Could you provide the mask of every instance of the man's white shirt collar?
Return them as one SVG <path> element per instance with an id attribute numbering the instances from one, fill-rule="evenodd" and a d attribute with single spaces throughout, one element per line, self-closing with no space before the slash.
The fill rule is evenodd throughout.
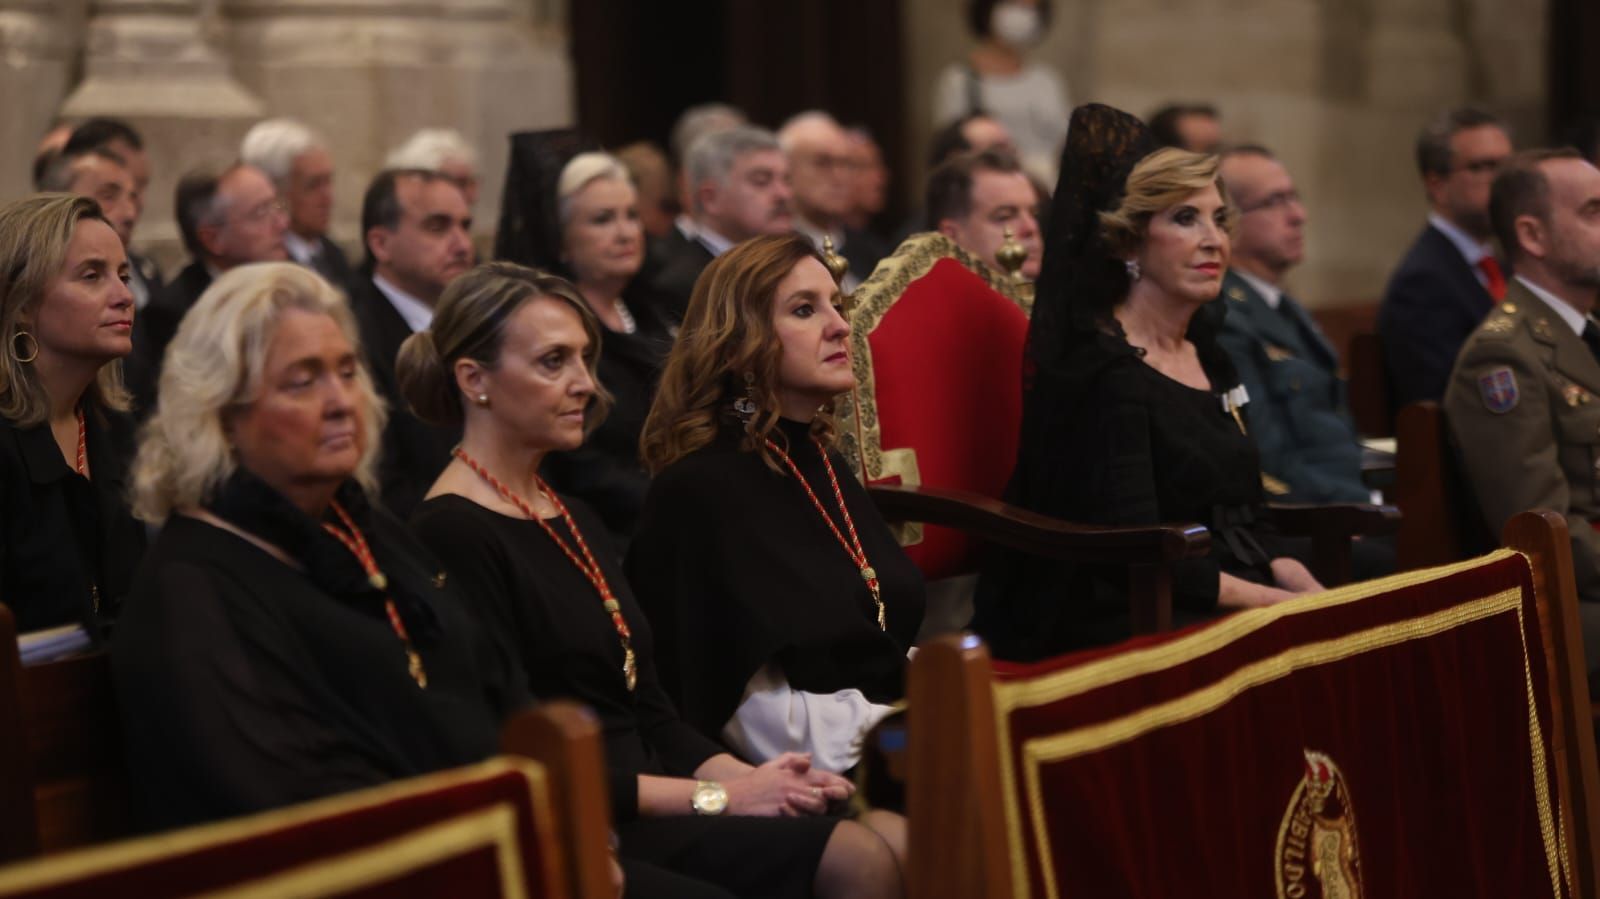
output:
<path id="1" fill-rule="evenodd" d="M 719 256 L 728 251 L 733 246 L 734 242 L 714 231 L 703 224 L 696 222 L 694 239 L 698 240 L 715 257 Z"/>
<path id="2" fill-rule="evenodd" d="M 1233 272 L 1237 275 L 1259 294 L 1265 303 L 1273 310 L 1277 310 L 1281 304 L 1283 293 L 1281 288 L 1238 268 L 1234 268 Z"/>
<path id="3" fill-rule="evenodd" d="M 283 237 L 285 249 L 293 259 L 303 265 L 312 266 L 320 248 L 319 243 L 305 239 L 291 230 L 285 230 Z"/>
<path id="4" fill-rule="evenodd" d="M 388 300 L 414 333 L 430 328 L 433 315 L 432 307 L 402 290 L 376 273 L 373 276 L 373 283 Z"/>
<path id="5" fill-rule="evenodd" d="M 1446 236 L 1475 271 L 1479 262 L 1484 258 L 1492 256 L 1492 250 L 1489 245 L 1478 241 L 1452 222 L 1435 212 L 1430 212 L 1428 222 Z M 1485 277 L 1479 272 L 1479 278 Z"/>
<path id="6" fill-rule="evenodd" d="M 1587 319 L 1585 315 L 1557 296 L 1519 275 L 1514 275 L 1515 280 L 1521 284 L 1548 306 L 1581 338 Z"/>

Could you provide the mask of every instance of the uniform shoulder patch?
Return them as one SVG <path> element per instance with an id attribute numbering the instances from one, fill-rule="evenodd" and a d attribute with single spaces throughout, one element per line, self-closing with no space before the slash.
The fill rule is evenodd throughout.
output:
<path id="1" fill-rule="evenodd" d="M 1492 413 L 1501 414 L 1511 411 L 1518 403 L 1520 396 L 1519 390 L 1514 374 L 1509 367 L 1499 367 L 1488 371 L 1478 377 L 1478 384 L 1485 407 Z"/>

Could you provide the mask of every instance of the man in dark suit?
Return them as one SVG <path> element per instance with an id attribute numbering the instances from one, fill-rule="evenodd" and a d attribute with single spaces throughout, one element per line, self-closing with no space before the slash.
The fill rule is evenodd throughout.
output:
<path id="1" fill-rule="evenodd" d="M 133 216 L 123 241 L 130 262 L 131 288 L 138 309 L 143 309 L 164 287 L 161 271 L 154 261 L 131 250 L 132 232 L 142 214 L 150 175 L 148 159 L 142 139 L 138 132 L 125 122 L 110 118 L 92 118 L 73 128 L 59 155 L 67 157 L 93 152 L 107 153 L 121 161 L 131 180 L 131 187 L 126 190 L 131 201 Z M 77 193 L 92 194 L 79 190 L 72 190 Z"/>
<path id="2" fill-rule="evenodd" d="M 445 174 L 426 170 L 387 170 L 379 173 L 368 187 L 363 201 L 362 228 L 368 256 L 350 294 L 374 384 L 389 405 L 390 415 L 384 431 L 379 475 L 383 503 L 402 519 L 408 516 L 449 461 L 451 449 L 460 438 L 459 427 L 439 427 L 423 422 L 410 412 L 398 390 L 394 363 L 401 345 L 410 335 L 431 325 L 434 307 L 449 282 L 472 266 L 471 213 L 459 185 Z"/>
<path id="3" fill-rule="evenodd" d="M 1039 222 L 1041 198 L 1015 155 L 1003 150 L 987 150 L 956 155 L 931 171 L 925 193 L 927 213 L 926 229 L 938 231 L 1002 275 L 1007 273 L 997 254 L 1006 243 L 1008 228 L 1011 240 L 1028 252 L 1018 272 L 1029 283 L 1037 279 L 1042 261 L 1043 237 Z"/>
<path id="4" fill-rule="evenodd" d="M 1593 222 L 1600 204 L 1600 170 L 1571 149 L 1527 151 L 1512 158 L 1493 182 L 1491 207 L 1494 231 L 1517 269 L 1505 299 L 1465 342 L 1443 399 L 1448 421 L 1471 489 L 1491 533 L 1498 533 L 1511 516 L 1526 509 L 1551 509 L 1566 517 L 1591 689 L 1600 688 L 1600 509 L 1600 467 L 1596 453 L 1600 423 L 1600 335 L 1594 318 L 1600 293 L 1600 230 Z"/>
<path id="5" fill-rule="evenodd" d="M 1506 128 L 1492 115 L 1470 107 L 1450 111 L 1420 133 L 1415 153 L 1430 205 L 1428 222 L 1391 277 L 1378 316 L 1378 331 L 1383 345 L 1393 412 L 1416 401 L 1441 399 L 1460 346 L 1505 291 L 1505 274 L 1492 252 L 1488 209 L 1490 184 L 1498 167 L 1513 151 Z"/>
<path id="6" fill-rule="evenodd" d="M 286 206 L 289 220 L 283 241 L 290 258 L 313 269 L 342 290 L 347 289 L 353 274 L 344 253 L 328 236 L 333 205 L 333 163 L 324 141 L 304 124 L 288 117 L 263 121 L 253 126 L 242 141 L 240 152 L 241 160 L 262 170 L 272 179 Z"/>
<path id="7" fill-rule="evenodd" d="M 844 223 L 853 206 L 855 181 L 852 170 L 852 154 L 848 135 L 833 117 L 822 111 L 808 111 L 794 116 L 778 131 L 778 138 L 789 161 L 796 231 L 808 237 L 820 250 L 824 237 L 831 238 L 834 251 L 848 260 L 849 270 L 843 281 L 844 291 L 850 292 L 869 276 L 878 262 L 891 251 L 881 240 L 867 232 L 849 230 Z"/>
<path id="8" fill-rule="evenodd" d="M 193 259 L 150 303 L 136 320 L 133 351 L 125 369 L 141 415 L 153 408 L 162 357 L 181 320 L 218 274 L 246 263 L 287 259 L 283 239 L 287 219 L 282 204 L 270 179 L 256 167 L 238 163 L 221 172 L 207 171 L 190 172 L 181 178 L 176 190 L 175 215 L 184 244 Z"/>
<path id="9" fill-rule="evenodd" d="M 1248 427 L 1258 447 L 1267 492 L 1284 501 L 1305 503 L 1370 502 L 1372 493 L 1361 481 L 1361 447 L 1347 407 L 1346 387 L 1338 373 L 1338 356 L 1305 309 L 1283 290 L 1286 272 L 1303 260 L 1306 212 L 1287 168 L 1264 147 L 1244 145 L 1224 153 L 1221 174 L 1239 211 L 1230 266 L 1221 291 L 1228 308 L 1219 340 L 1233 361 L 1248 393 Z"/>
<path id="10" fill-rule="evenodd" d="M 793 231 L 788 162 L 775 136 L 766 130 L 746 125 L 702 135 L 689 149 L 684 165 L 690 188 L 692 238 L 676 227 L 652 247 L 654 274 L 650 283 L 668 302 L 671 321 L 680 323 L 696 280 L 711 260 L 739 242 L 765 234 L 783 234 Z"/>

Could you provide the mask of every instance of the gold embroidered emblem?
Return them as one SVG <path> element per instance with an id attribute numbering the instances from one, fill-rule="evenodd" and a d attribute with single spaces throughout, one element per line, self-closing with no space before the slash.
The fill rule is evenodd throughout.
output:
<path id="1" fill-rule="evenodd" d="M 1243 290 L 1236 286 L 1231 286 L 1226 292 L 1227 297 L 1231 300 L 1239 302 L 1247 302 L 1247 297 Z"/>
<path id="2" fill-rule="evenodd" d="M 1275 362 L 1285 361 L 1294 358 L 1294 354 L 1288 349 L 1284 347 L 1268 343 L 1265 346 L 1265 352 L 1269 360 Z"/>
<path id="3" fill-rule="evenodd" d="M 1319 752 L 1305 750 L 1305 772 L 1295 790 L 1280 826 L 1274 858 L 1274 873 L 1279 899 L 1363 899 L 1363 891 L 1355 813 L 1348 788 L 1334 760 Z"/>
<path id="4" fill-rule="evenodd" d="M 1482 326 L 1482 332 L 1491 335 L 1503 335 L 1508 334 L 1513 330 L 1515 322 L 1510 316 L 1498 315 L 1489 318 Z"/>
<path id="5" fill-rule="evenodd" d="M 1548 320 L 1540 318 L 1533 323 L 1533 330 L 1535 335 L 1544 339 L 1553 339 L 1553 333 Z"/>

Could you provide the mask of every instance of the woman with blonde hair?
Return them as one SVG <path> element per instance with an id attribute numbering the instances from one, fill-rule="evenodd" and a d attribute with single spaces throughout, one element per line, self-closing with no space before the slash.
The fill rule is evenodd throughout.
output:
<path id="1" fill-rule="evenodd" d="M 642 454 L 656 475 L 628 559 L 628 574 L 659 634 L 662 677 L 689 722 L 754 761 L 800 750 L 825 770 L 847 772 L 860 758 L 862 736 L 903 698 L 904 665 L 925 611 L 922 579 L 833 445 L 832 404 L 855 384 L 836 284 L 812 246 L 800 236 L 754 238 L 717 258 L 700 277 L 646 426 Z"/>
<path id="2" fill-rule="evenodd" d="M 402 390 L 414 410 L 429 421 L 461 423 L 463 443 L 414 516 L 414 525 L 491 629 L 526 670 L 531 691 L 542 698 L 573 697 L 595 709 L 605 732 L 612 812 L 631 895 L 663 895 L 867 896 L 894 895 L 894 864 L 876 836 L 855 824 L 820 816 L 827 803 L 850 794 L 847 780 L 811 768 L 804 756 L 788 754 L 752 768 L 681 721 L 657 678 L 651 625 L 635 602 L 604 527 L 585 503 L 550 489 L 538 472 L 550 453 L 578 448 L 607 410 L 595 377 L 602 327 L 573 285 L 563 279 L 507 263 L 491 263 L 461 276 L 444 292 L 431 327 L 407 340 L 397 365 Z"/>
<path id="3" fill-rule="evenodd" d="M 79 622 L 95 633 L 115 617 L 146 543 L 143 530 L 126 509 L 124 476 L 134 433 L 119 362 L 131 351 L 135 304 L 127 283 L 130 267 L 119 237 L 91 198 L 45 193 L 0 207 L 0 328 L 6 341 L 0 348 L 0 509 L 0 599 L 10 607 L 22 632 Z"/>
<path id="4" fill-rule="evenodd" d="M 164 525 L 142 567 L 112 647 L 112 662 L 130 761 L 148 825 L 173 826 L 242 814 L 475 761 L 495 752 L 501 719 L 527 702 L 520 676 L 453 596 L 448 581 L 403 525 L 372 503 L 375 453 L 385 413 L 360 360 L 355 322 L 341 294 L 315 273 L 288 262 L 240 266 L 219 277 L 186 315 L 164 357 L 158 407 L 146 425 L 134 468 L 134 509 L 143 520 Z"/>
<path id="5" fill-rule="evenodd" d="M 1178 620 L 1204 620 L 1222 610 L 1271 604 L 1321 587 L 1264 518 L 1259 456 L 1248 431 L 1248 397 L 1216 336 L 1224 309 L 1217 298 L 1229 258 L 1232 215 L 1215 157 L 1173 148 L 1158 150 L 1140 120 L 1110 107 L 1090 104 L 1075 111 L 1062 163 L 1030 331 L 1022 435 L 1008 498 L 1017 504 L 1055 517 L 1093 523 L 1128 525 L 1198 521 L 1213 531 L 1210 555 L 1178 564 L 1172 589 Z M 1079 568 L 1007 554 L 997 557 L 980 584 L 974 626 L 1003 658 L 1033 658 L 1124 638 L 1130 631 L 1121 572 Z"/>

